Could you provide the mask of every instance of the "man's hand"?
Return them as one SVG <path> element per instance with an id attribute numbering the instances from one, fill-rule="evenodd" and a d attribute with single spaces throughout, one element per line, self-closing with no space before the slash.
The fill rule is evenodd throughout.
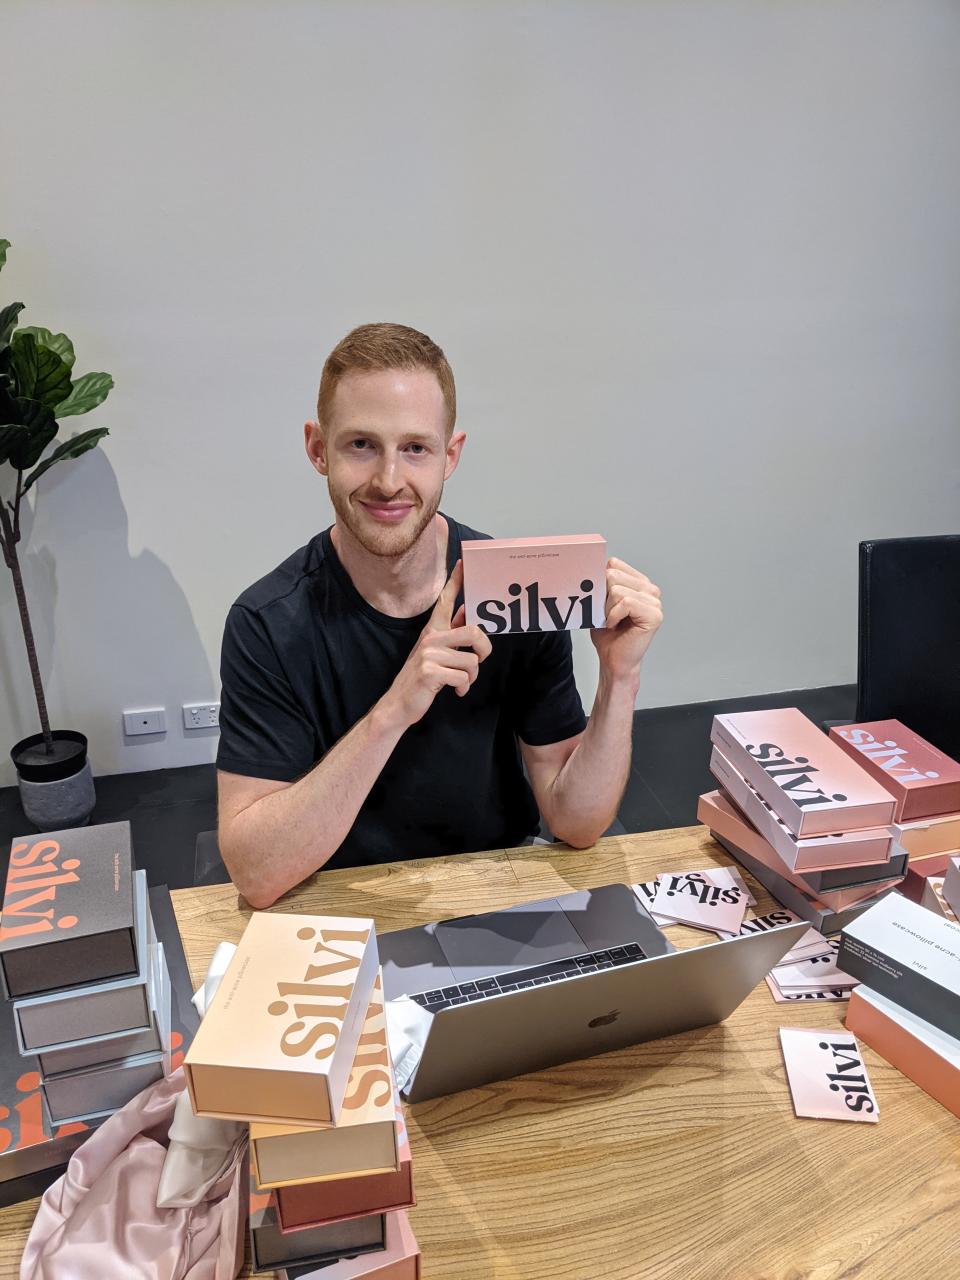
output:
<path id="1" fill-rule="evenodd" d="M 648 577 L 616 557 L 608 561 L 606 572 L 607 591 L 605 615 L 606 627 L 592 630 L 591 635 L 599 656 L 601 673 L 616 680 L 631 679 L 638 680 L 641 661 L 663 619 L 660 590 Z"/>
<path id="2" fill-rule="evenodd" d="M 465 613 L 462 605 L 453 618 L 453 608 L 463 581 L 462 561 L 458 561 L 439 597 L 430 617 L 413 650 L 388 691 L 381 700 L 380 707 L 394 717 L 406 728 L 420 720 L 426 713 L 440 690 L 446 686 L 454 688 L 458 696 L 464 696 L 477 677 L 480 662 L 491 653 L 491 640 L 478 626 L 463 626 Z"/>

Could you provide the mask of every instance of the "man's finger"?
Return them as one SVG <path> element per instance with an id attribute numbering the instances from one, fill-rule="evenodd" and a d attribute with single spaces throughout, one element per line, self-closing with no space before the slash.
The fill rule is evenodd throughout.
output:
<path id="1" fill-rule="evenodd" d="M 435 640 L 453 649 L 472 649 L 482 661 L 492 650 L 492 644 L 490 639 L 482 629 L 476 626 L 461 626 L 434 635 Z"/>
<path id="2" fill-rule="evenodd" d="M 453 611 L 456 598 L 463 586 L 463 571 L 462 560 L 458 560 L 435 605 L 427 625 L 430 630 L 446 630 L 451 627 Z"/>
<path id="3" fill-rule="evenodd" d="M 451 622 L 451 629 L 455 630 L 464 626 L 465 622 L 465 605 L 462 604 L 457 611 Z"/>

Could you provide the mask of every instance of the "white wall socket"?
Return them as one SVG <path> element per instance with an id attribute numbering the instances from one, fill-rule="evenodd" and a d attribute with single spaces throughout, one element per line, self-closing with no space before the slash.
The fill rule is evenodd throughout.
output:
<path id="1" fill-rule="evenodd" d="M 185 730 L 208 728 L 215 728 L 219 726 L 219 718 L 220 702 L 215 702 L 182 704 L 183 723 Z"/>
<path id="2" fill-rule="evenodd" d="M 122 713 L 123 719 L 124 731 L 127 736 L 162 733 L 166 731 L 165 708 L 151 708 L 147 709 L 125 711 Z"/>

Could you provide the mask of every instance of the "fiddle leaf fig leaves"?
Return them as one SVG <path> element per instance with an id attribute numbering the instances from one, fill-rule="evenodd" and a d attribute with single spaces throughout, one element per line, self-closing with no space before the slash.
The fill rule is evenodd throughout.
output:
<path id="1" fill-rule="evenodd" d="M 107 428 L 97 428 L 83 432 L 63 443 L 28 476 L 23 487 L 24 493 L 51 467 L 61 460 L 78 457 L 96 446 L 100 439 L 109 434 Z"/>

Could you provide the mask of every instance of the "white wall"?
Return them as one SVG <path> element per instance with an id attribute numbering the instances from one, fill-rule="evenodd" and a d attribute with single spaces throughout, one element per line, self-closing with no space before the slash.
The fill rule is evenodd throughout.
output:
<path id="1" fill-rule="evenodd" d="M 66 330 L 76 341 L 79 368 L 112 371 L 118 386 L 103 409 L 66 427 L 110 426 L 106 446 L 41 482 L 26 549 L 26 572 L 54 722 L 87 731 L 99 773 L 212 760 L 216 738 L 183 738 L 179 703 L 215 696 L 222 617 L 234 596 L 330 520 L 326 492 L 301 453 L 324 354 L 354 323 L 391 318 L 423 328 L 442 344 L 454 365 L 468 447 L 444 509 L 500 536 L 595 529 L 663 586 L 667 620 L 647 663 L 641 706 L 854 680 L 857 541 L 865 537 L 957 531 L 960 519 L 960 8 L 954 0 L 844 0 L 465 3 L 179 2 L 5 0 L 2 235 L 14 242 L 0 296 L 29 304 L 23 321 Z M 0 577 L 0 742 L 4 750 L 37 723 L 8 575 Z M 122 741 L 120 709 L 160 703 L 169 709 L 166 739 Z M 588 697 L 595 679 L 588 639 L 578 638 L 578 669 Z"/>

